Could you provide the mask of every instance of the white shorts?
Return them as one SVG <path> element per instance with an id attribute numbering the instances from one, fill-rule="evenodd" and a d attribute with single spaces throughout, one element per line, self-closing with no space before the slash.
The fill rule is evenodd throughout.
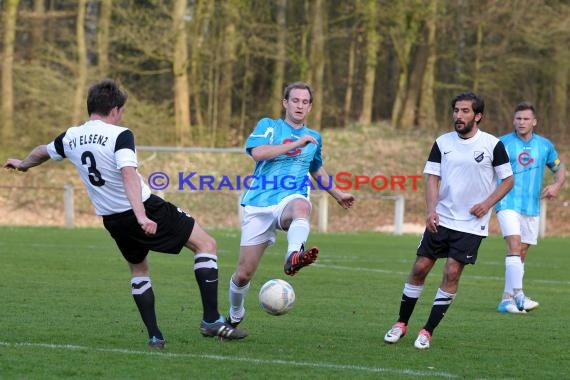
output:
<path id="1" fill-rule="evenodd" d="M 262 244 L 268 242 L 270 246 L 276 242 L 276 229 L 282 229 L 280 222 L 281 216 L 285 207 L 291 200 L 300 198 L 306 200 L 310 203 L 308 198 L 299 194 L 293 194 L 286 197 L 277 205 L 261 207 L 255 206 L 245 206 L 243 212 L 243 216 L 241 228 L 241 246 L 250 246 Z"/>
<path id="2" fill-rule="evenodd" d="M 532 245 L 536 245 L 539 231 L 539 216 L 531 216 L 523 215 L 513 210 L 502 210 L 497 213 L 497 218 L 501 228 L 503 237 L 514 235 L 521 235 L 521 243 Z"/>

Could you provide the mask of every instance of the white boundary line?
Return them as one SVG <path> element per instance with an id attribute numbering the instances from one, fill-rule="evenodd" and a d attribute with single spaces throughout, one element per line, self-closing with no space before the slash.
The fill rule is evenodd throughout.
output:
<path id="1" fill-rule="evenodd" d="M 321 264 L 317 262 L 311 265 L 311 267 L 340 270 L 348 270 L 362 272 L 366 272 L 379 273 L 403 276 L 403 282 L 405 277 L 410 273 L 386 269 L 342 266 L 337 265 Z M 483 280 L 504 281 L 504 277 L 484 276 L 472 275 L 467 272 L 465 272 L 462 277 L 462 281 L 471 280 L 469 279 Z M 526 279 L 525 277 L 525 282 L 560 285 L 570 285 L 570 281 L 551 280 L 537 279 L 532 278 Z"/>
<path id="2" fill-rule="evenodd" d="M 64 344 L 30 343 L 26 342 L 14 343 L 0 341 L 0 346 L 11 348 L 27 347 L 51 349 L 56 350 L 88 350 L 100 352 L 128 354 L 126 355 L 162 356 L 170 358 L 194 358 L 221 361 L 229 361 L 260 364 L 291 366 L 325 369 L 355 371 L 371 373 L 380 373 L 402 375 L 413 377 L 421 376 L 430 377 L 453 378 L 458 378 L 459 376 L 447 372 L 433 371 L 425 371 L 409 369 L 397 369 L 351 365 L 347 365 L 324 363 L 303 362 L 286 360 L 274 360 L 232 356 L 202 354 L 180 353 L 175 353 L 164 351 L 141 351 L 125 349 L 106 348 L 102 348 Z"/>

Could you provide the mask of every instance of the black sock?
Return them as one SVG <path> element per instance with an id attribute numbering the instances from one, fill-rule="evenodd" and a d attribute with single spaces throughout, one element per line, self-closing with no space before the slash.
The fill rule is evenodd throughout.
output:
<path id="1" fill-rule="evenodd" d="M 150 278 L 146 276 L 142 277 L 135 277 L 131 279 L 132 294 L 139 311 L 142 319 L 148 331 L 149 338 L 156 337 L 159 339 L 163 339 L 162 334 L 158 327 L 155 310 L 155 298 Z"/>
<path id="2" fill-rule="evenodd" d="M 455 298 L 455 294 L 448 293 L 438 289 L 428 320 L 424 327 L 431 335 L 443 318 L 446 312 Z"/>
<path id="3" fill-rule="evenodd" d="M 413 298 L 409 297 L 402 293 L 402 297 L 400 307 L 399 317 L 398 322 L 402 322 L 406 324 L 407 325 L 412 314 L 416 304 L 418 300 L 418 298 Z"/>
<path id="4" fill-rule="evenodd" d="M 199 253 L 195 255 L 194 271 L 196 280 L 200 290 L 203 309 L 203 321 L 211 323 L 219 319 L 220 315 L 218 309 L 218 274 L 217 257 L 218 256 L 206 253 Z"/>

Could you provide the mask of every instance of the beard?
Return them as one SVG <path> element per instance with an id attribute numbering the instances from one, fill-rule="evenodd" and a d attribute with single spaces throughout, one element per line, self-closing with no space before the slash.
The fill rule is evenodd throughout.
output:
<path id="1" fill-rule="evenodd" d="M 461 136 L 463 136 L 469 134 L 472 130 L 475 125 L 475 121 L 473 119 L 471 122 L 465 123 L 460 123 L 456 122 L 454 125 L 455 131 Z M 463 124 L 463 128 L 459 127 Z"/>

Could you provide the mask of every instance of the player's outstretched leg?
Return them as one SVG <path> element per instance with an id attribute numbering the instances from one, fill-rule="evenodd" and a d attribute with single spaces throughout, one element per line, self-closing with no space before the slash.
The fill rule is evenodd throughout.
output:
<path id="1" fill-rule="evenodd" d="M 311 264 L 315 262 L 317 258 L 319 252 L 317 247 L 313 247 L 308 250 L 295 251 L 290 254 L 285 261 L 284 267 L 284 271 L 286 275 L 292 276 L 296 274 L 300 269 Z"/>

